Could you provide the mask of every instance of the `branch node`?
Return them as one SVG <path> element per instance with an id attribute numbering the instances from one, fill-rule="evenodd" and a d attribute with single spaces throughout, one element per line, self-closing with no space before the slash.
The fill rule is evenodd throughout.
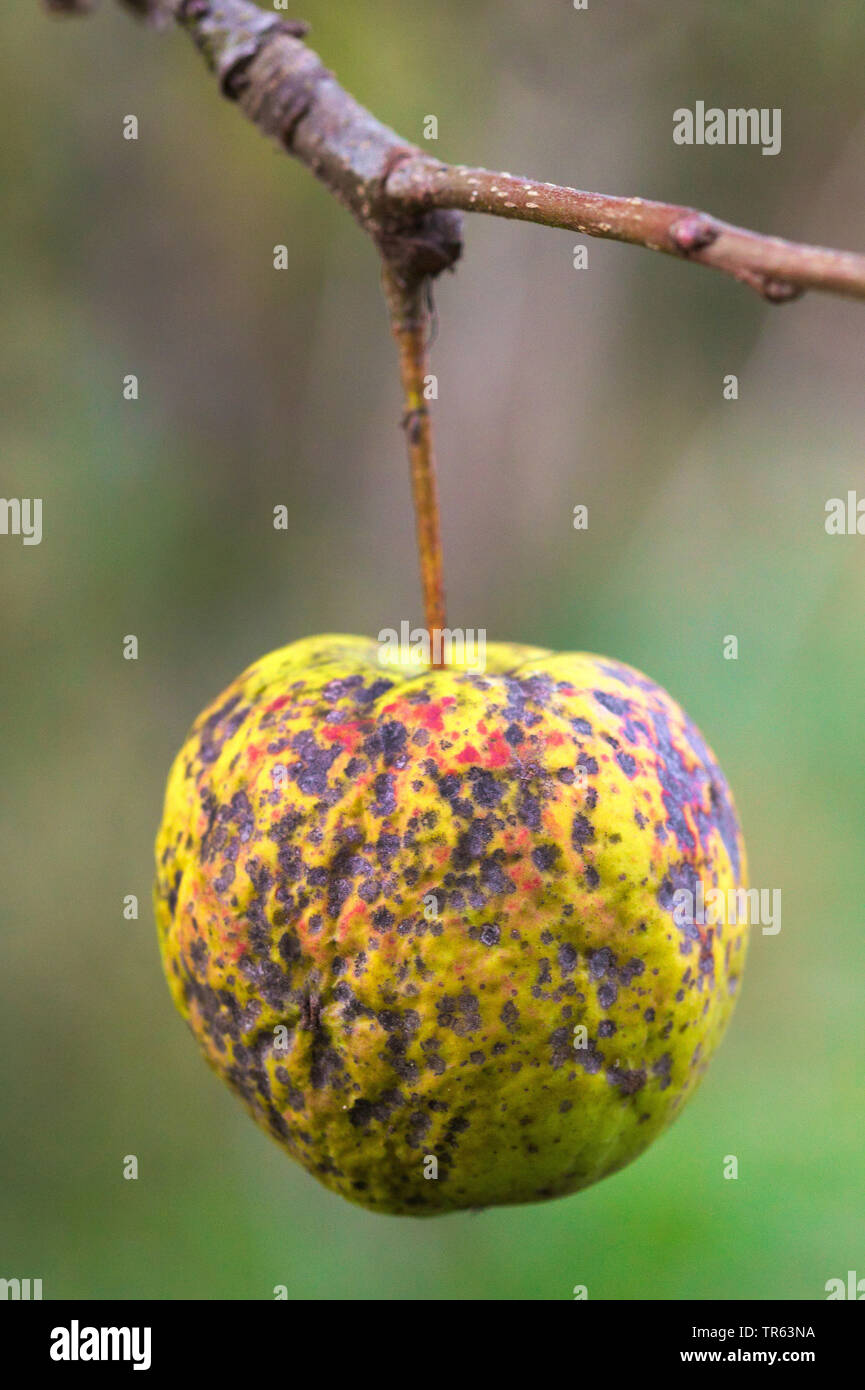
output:
<path id="1" fill-rule="evenodd" d="M 380 254 L 396 279 L 408 290 L 436 277 L 445 270 L 453 270 L 462 253 L 462 217 L 458 211 L 438 209 L 406 215 L 405 208 L 389 216 L 385 215 L 380 229 L 375 235 Z"/>
<path id="2" fill-rule="evenodd" d="M 244 12 L 242 25 L 238 25 L 225 0 L 179 0 L 177 15 L 178 21 L 192 28 L 195 43 L 202 51 L 217 74 L 223 94 L 230 99 L 236 100 L 243 89 L 243 73 L 258 55 L 264 44 L 277 33 L 301 39 L 309 27 L 304 21 L 284 19 L 277 15 L 251 8 Z"/>
<path id="3" fill-rule="evenodd" d="M 720 230 L 714 221 L 709 215 L 699 212 L 691 212 L 674 223 L 670 229 L 670 234 L 674 247 L 686 256 L 711 245 L 718 237 Z"/>
<path id="4" fill-rule="evenodd" d="M 425 404 L 406 411 L 403 415 L 400 423 L 407 436 L 410 445 L 416 446 L 421 442 L 424 419 L 430 414 Z"/>
<path id="5" fill-rule="evenodd" d="M 377 181 L 377 195 L 381 208 L 381 226 L 376 238 L 381 255 L 399 281 L 408 289 L 436 277 L 445 270 L 453 270 L 462 253 L 462 214 L 454 209 L 438 209 L 408 205 L 402 195 L 392 196 L 387 186 L 395 171 L 410 161 L 424 159 L 417 146 L 401 144 L 389 149 Z"/>
<path id="6" fill-rule="evenodd" d="M 280 20 L 280 30 L 295 38 L 302 39 L 310 32 L 311 26 L 306 20 L 284 20 Z"/>
<path id="7" fill-rule="evenodd" d="M 770 274 L 754 271 L 749 268 L 743 268 L 734 273 L 738 280 L 752 289 L 768 302 L 774 304 L 782 304 L 798 299 L 804 292 L 804 288 L 789 281 L 771 276 Z"/>
<path id="8" fill-rule="evenodd" d="M 765 299 L 770 302 L 778 304 L 792 301 L 801 297 L 804 292 L 804 288 L 787 281 L 768 278 L 764 278 L 762 292 Z"/>
<path id="9" fill-rule="evenodd" d="M 387 196 L 387 182 L 397 167 L 407 160 L 417 155 L 418 151 L 416 147 L 409 145 L 403 145 L 392 148 L 385 161 L 379 178 L 380 192 L 382 196 Z"/>

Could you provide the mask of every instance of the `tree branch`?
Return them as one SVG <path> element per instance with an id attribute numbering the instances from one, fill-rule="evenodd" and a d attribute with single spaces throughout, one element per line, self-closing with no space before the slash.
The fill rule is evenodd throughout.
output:
<path id="1" fill-rule="evenodd" d="M 391 271 L 409 287 L 454 265 L 462 251 L 462 218 L 458 211 L 423 208 L 391 197 L 386 185 L 391 174 L 403 159 L 423 157 L 418 147 L 406 143 L 349 95 L 301 38 L 307 27 L 302 21 L 287 21 L 244 0 L 162 0 L 191 37 L 219 79 L 222 90 L 260 129 L 303 162 L 351 212 L 374 241 Z"/>
<path id="2" fill-rule="evenodd" d="M 187 30 L 219 78 L 222 88 L 263 131 L 299 158 L 351 211 L 376 243 L 392 270 L 408 284 L 452 267 L 461 253 L 460 210 L 528 221 L 640 246 L 723 271 L 775 303 L 789 301 L 808 288 L 865 299 L 865 255 L 799 244 L 736 227 L 695 209 L 641 199 L 599 194 L 489 171 L 442 164 L 382 125 L 345 91 L 301 38 L 307 26 L 261 10 L 249 0 L 120 0 L 129 7 L 154 19 L 170 13 Z M 50 9 L 84 13 L 93 0 L 44 0 Z"/>
<path id="3" fill-rule="evenodd" d="M 263 132 L 304 163 L 349 210 L 374 241 L 382 257 L 385 296 L 398 349 L 405 405 L 404 424 L 411 472 L 426 619 L 432 652 L 439 651 L 437 637 L 446 622 L 432 426 L 422 389 L 427 371 L 428 287 L 433 277 L 454 266 L 462 251 L 462 212 L 481 212 L 642 246 L 726 272 L 773 303 L 786 302 L 810 288 L 865 299 L 865 256 L 793 243 L 732 226 L 698 210 L 653 201 L 593 193 L 484 170 L 443 164 L 392 132 L 348 94 L 302 39 L 308 26 L 262 10 L 248 0 L 120 0 L 121 4 L 155 23 L 172 16 L 189 34 L 218 78 L 221 88 Z M 86 13 L 96 0 L 43 0 L 52 12 Z"/>
<path id="4" fill-rule="evenodd" d="M 739 228 L 696 209 L 631 197 L 599 194 L 465 166 L 437 166 L 422 155 L 402 163 L 388 181 L 388 192 L 407 206 L 460 209 L 563 228 L 586 235 L 639 245 L 724 271 L 777 304 L 796 297 L 808 288 L 865 298 L 865 256 L 790 242 Z"/>

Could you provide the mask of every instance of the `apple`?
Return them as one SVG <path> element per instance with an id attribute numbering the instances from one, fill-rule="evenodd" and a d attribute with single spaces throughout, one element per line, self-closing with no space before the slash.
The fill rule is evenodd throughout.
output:
<path id="1" fill-rule="evenodd" d="M 627 665 L 593 655 L 491 643 L 484 671 L 384 660 L 380 643 L 357 636 L 319 636 L 293 643 L 253 663 L 196 721 L 171 770 L 157 846 L 156 910 L 164 964 L 172 996 L 211 1065 L 285 1150 L 326 1186 L 373 1211 L 416 1216 L 557 1197 L 585 1187 L 631 1162 L 675 1118 L 703 1075 L 733 1009 L 747 945 L 744 925 L 699 925 L 675 904 L 700 884 L 728 892 L 746 885 L 745 849 L 729 788 L 701 734 L 664 690 Z"/>

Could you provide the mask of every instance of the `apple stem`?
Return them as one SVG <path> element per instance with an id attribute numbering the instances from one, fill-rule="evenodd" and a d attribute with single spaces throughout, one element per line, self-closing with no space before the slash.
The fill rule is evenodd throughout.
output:
<path id="1" fill-rule="evenodd" d="M 432 424 L 425 393 L 430 322 L 428 279 L 415 277 L 404 279 L 386 262 L 383 271 L 383 286 L 393 334 L 397 344 L 404 401 L 403 423 L 410 465 L 423 598 L 432 667 L 443 667 L 441 634 L 446 625 L 440 521 Z"/>

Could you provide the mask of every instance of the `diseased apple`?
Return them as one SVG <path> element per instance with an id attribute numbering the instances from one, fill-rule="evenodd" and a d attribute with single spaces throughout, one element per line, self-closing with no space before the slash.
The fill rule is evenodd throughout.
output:
<path id="1" fill-rule="evenodd" d="M 323 636 L 296 642 L 257 661 L 196 721 L 171 771 L 157 853 L 156 907 L 163 958 L 173 996 L 210 1062 L 287 1152 L 332 1190 L 377 1212 L 418 1215 L 556 1197 L 585 1187 L 635 1159 L 677 1114 L 700 1079 L 730 1017 L 745 954 L 745 927 L 698 925 L 674 904 L 674 894 L 745 885 L 744 846 L 727 783 L 698 731 L 667 694 L 635 670 L 601 657 L 498 644 L 488 646 L 486 672 L 381 663 L 379 645 L 363 637 Z"/>

